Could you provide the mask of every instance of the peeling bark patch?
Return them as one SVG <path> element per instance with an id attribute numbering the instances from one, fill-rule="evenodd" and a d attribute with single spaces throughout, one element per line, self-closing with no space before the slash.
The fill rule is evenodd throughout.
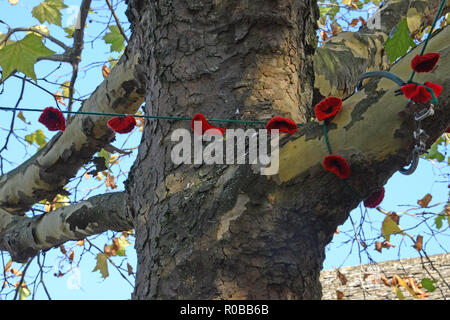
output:
<path id="1" fill-rule="evenodd" d="M 221 240 L 222 239 L 224 234 L 229 230 L 231 221 L 235 220 L 240 217 L 242 213 L 246 210 L 246 205 L 249 201 L 250 200 L 248 196 L 240 194 L 237 199 L 235 206 L 229 211 L 220 217 L 220 223 L 219 228 L 217 232 L 217 240 Z"/>
<path id="2" fill-rule="evenodd" d="M 93 208 L 87 204 L 84 204 L 83 207 L 76 209 L 78 210 L 82 209 L 84 207 L 86 207 L 86 211 L 81 215 L 74 214 L 67 218 L 67 222 L 71 231 L 75 232 L 77 228 L 81 230 L 86 229 L 89 224 L 96 220 L 94 216 L 95 216 L 96 210 L 90 210 Z"/>
<path id="3" fill-rule="evenodd" d="M 352 120 L 349 124 L 343 128 L 348 131 L 355 123 L 364 119 L 364 114 L 369 107 L 377 103 L 379 100 L 387 91 L 381 90 L 377 91 L 378 81 L 371 81 L 365 86 L 365 90 L 367 97 L 358 102 L 353 109 L 351 114 Z"/>
<path id="4" fill-rule="evenodd" d="M 128 95 L 134 91 L 138 86 L 138 83 L 134 80 L 129 80 L 124 82 L 123 82 L 121 86 L 125 90 L 126 94 L 127 95 Z"/>

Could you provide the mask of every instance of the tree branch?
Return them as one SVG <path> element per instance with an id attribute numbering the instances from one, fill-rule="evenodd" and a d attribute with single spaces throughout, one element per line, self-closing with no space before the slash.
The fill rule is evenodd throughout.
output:
<path id="1" fill-rule="evenodd" d="M 8 173 L 0 177 L 0 207 L 13 214 L 23 214 L 35 203 L 46 198 L 53 198 L 58 193 L 65 194 L 63 187 L 67 184 L 70 178 L 74 177 L 81 166 L 90 161 L 93 155 L 114 139 L 114 132 L 107 127 L 108 117 L 84 116 L 79 115 L 70 119 L 64 132 L 57 133 L 46 146 L 21 165 Z M 83 104 L 81 110 L 96 112 L 135 113 L 144 101 L 145 82 L 142 78 L 142 71 L 139 60 L 139 54 L 135 51 L 133 45 L 129 45 L 117 65 L 112 69 L 111 73 L 87 100 Z"/>
<path id="2" fill-rule="evenodd" d="M 384 70 L 389 67 L 389 61 L 385 51 L 384 44 L 393 28 L 401 21 L 408 16 L 416 23 L 409 23 L 411 34 L 421 27 L 430 24 L 430 15 L 434 16 L 441 0 L 390 0 L 374 16 L 379 17 L 379 26 L 365 25 L 357 32 L 343 32 L 331 38 L 322 46 L 318 48 L 314 56 L 315 82 L 314 104 L 328 96 L 336 96 L 345 98 L 352 94 L 356 86 L 357 77 L 362 73 L 375 70 Z"/>
<path id="3" fill-rule="evenodd" d="M 73 205 L 62 207 L 48 213 L 30 218 L 23 216 L 14 216 L 0 208 L 0 250 L 9 252 L 13 260 L 19 262 L 25 262 L 29 258 L 34 256 L 42 250 L 47 250 L 71 240 L 78 240 L 110 230 L 117 231 L 123 231 L 133 229 L 133 224 L 132 219 L 126 214 L 124 193 L 119 192 L 99 195 L 92 197 L 85 201 Z"/>
<path id="4" fill-rule="evenodd" d="M 399 89 L 398 85 L 387 79 L 369 81 L 364 89 L 345 100 L 341 111 L 328 126 L 329 130 L 328 136 L 335 154 L 343 155 L 350 163 L 352 170 L 352 175 L 348 183 L 363 197 L 369 196 L 371 192 L 383 185 L 391 175 L 402 167 L 407 165 L 414 145 L 413 134 L 414 128 L 413 113 L 422 109 L 411 102 L 407 107 L 408 101 L 403 95 L 396 96 L 395 91 Z M 324 172 L 321 162 L 324 156 L 328 154 L 325 144 L 321 127 L 316 123 L 310 123 L 297 133 L 295 137 L 287 137 L 280 149 L 280 169 L 278 174 L 271 178 L 280 183 L 291 183 L 308 176 L 313 176 L 317 180 L 317 172 Z M 443 91 L 439 99 L 439 103 L 435 108 L 435 115 L 422 121 L 422 127 L 430 137 L 427 142 L 429 147 L 447 128 L 450 122 L 450 57 L 447 53 L 450 48 L 450 28 L 446 28 L 434 36 L 429 43 L 427 51 L 432 52 L 438 52 L 442 55 L 438 66 L 432 73 L 418 74 L 416 81 L 421 82 L 429 81 L 443 85 Z M 389 71 L 407 80 L 412 71 L 410 65 L 412 58 L 420 52 L 421 46 L 418 46 L 394 65 Z"/>
<path id="5" fill-rule="evenodd" d="M 118 27 L 119 31 L 124 39 L 125 39 L 128 44 L 129 40 L 123 29 L 117 16 L 109 0 L 106 0 L 106 2 L 115 20 Z"/>

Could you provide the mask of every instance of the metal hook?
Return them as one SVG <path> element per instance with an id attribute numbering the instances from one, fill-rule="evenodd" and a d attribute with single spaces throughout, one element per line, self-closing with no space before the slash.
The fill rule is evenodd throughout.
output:
<path id="1" fill-rule="evenodd" d="M 393 81 L 399 85 L 400 86 L 406 85 L 405 84 L 405 83 L 401 78 L 394 74 L 386 71 L 370 71 L 372 72 L 367 72 L 361 75 L 358 79 L 357 85 L 356 87 L 358 91 L 361 89 L 363 80 L 369 78 L 387 78 Z"/>
<path id="2" fill-rule="evenodd" d="M 398 171 L 404 175 L 410 175 L 416 171 L 419 161 L 419 154 L 415 147 L 415 149 L 412 154 L 413 156 L 409 168 L 402 168 Z"/>
<path id="3" fill-rule="evenodd" d="M 432 103 L 428 109 L 421 110 L 423 111 L 416 113 L 415 114 L 415 121 L 421 121 L 426 118 L 430 116 L 433 116 L 435 112 L 434 111 Z"/>

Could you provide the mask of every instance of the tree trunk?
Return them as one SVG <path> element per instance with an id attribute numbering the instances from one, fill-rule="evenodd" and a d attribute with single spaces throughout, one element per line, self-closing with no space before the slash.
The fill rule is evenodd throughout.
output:
<path id="1" fill-rule="evenodd" d="M 175 128 L 189 128 L 189 122 L 156 121 L 147 123 L 137 159 L 127 182 L 128 208 L 135 220 L 138 261 L 135 299 L 319 299 L 321 295 L 319 275 L 324 257 L 324 247 L 330 240 L 337 224 L 344 221 L 350 206 L 337 206 L 332 210 L 319 208 L 313 185 L 303 188 L 300 183 L 277 186 L 245 165 L 188 165 L 174 166 L 170 157 L 173 145 L 169 136 Z M 141 55 L 148 58 L 146 114 L 191 116 L 202 112 L 206 117 L 268 120 L 275 115 L 287 116 L 298 122 L 304 122 L 311 107 L 314 79 L 312 59 L 316 46 L 315 30 L 319 11 L 314 1 L 275 1 L 263 0 L 241 1 L 130 1 L 128 15 L 134 26 L 134 33 L 141 45 Z M 320 220 L 322 211 L 333 212 L 333 219 Z"/>

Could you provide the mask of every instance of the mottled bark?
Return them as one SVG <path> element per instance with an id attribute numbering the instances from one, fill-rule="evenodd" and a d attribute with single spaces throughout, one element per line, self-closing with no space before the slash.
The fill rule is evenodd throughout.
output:
<path id="1" fill-rule="evenodd" d="M 410 29 L 413 33 L 418 27 L 430 24 L 437 9 L 439 0 L 391 0 L 384 5 L 380 12 L 381 29 L 370 29 L 366 27 L 355 33 L 346 32 L 334 37 L 316 51 L 314 58 L 314 94 L 313 105 L 324 96 L 335 95 L 345 98 L 352 93 L 356 82 L 356 76 L 366 71 L 375 70 L 382 70 L 388 67 L 383 45 L 392 27 L 406 16 L 410 17 Z M 88 137 L 79 136 L 79 126 L 74 126 L 70 134 L 65 134 L 64 139 L 60 141 L 58 136 L 48 143 L 48 146 L 16 169 L 0 178 L 0 206 L 15 214 L 22 214 L 33 204 L 45 198 L 52 199 L 56 193 L 64 193 L 63 187 L 82 165 L 90 161 L 93 154 L 109 143 L 114 137 L 105 125 L 106 119 L 95 117 L 84 117 L 83 123 L 89 128 L 84 134 Z M 145 65 L 136 55 L 133 38 L 118 66 L 99 87 L 94 95 L 85 102 L 84 110 L 96 111 L 133 113 L 144 99 L 145 92 L 140 74 L 140 65 Z M 139 5 L 137 1 L 129 10 L 129 17 L 139 16 Z M 246 25 L 241 29 L 236 30 L 237 37 L 244 37 Z M 196 5 L 193 1 L 189 5 L 195 9 Z M 144 41 L 140 32 L 139 43 Z M 135 23 L 139 25 L 139 20 L 134 19 Z M 89 129 L 93 124 L 96 129 Z M 196 96 L 189 99 L 195 101 Z M 80 117 L 76 117 L 78 125 Z M 443 12 L 447 12 L 448 5 Z"/>
<path id="2" fill-rule="evenodd" d="M 135 217 L 138 270 L 134 299 L 160 298 L 173 299 L 188 298 L 240 298 L 307 299 L 320 298 L 319 273 L 324 256 L 323 247 L 331 230 L 314 222 L 318 217 L 309 205 L 300 210 L 295 206 L 272 200 L 271 194 L 281 192 L 295 200 L 292 187 L 270 185 L 265 177 L 254 174 L 249 166 L 174 166 L 170 158 L 171 147 L 170 136 L 173 129 L 190 126 L 185 122 L 155 122 L 146 124 L 143 140 L 127 184 L 130 212 Z M 162 1 L 154 2 L 130 1 L 129 15 L 135 24 L 134 31 L 142 41 L 142 56 L 148 56 L 148 94 L 146 100 L 146 113 L 162 115 L 192 115 L 199 112 L 204 113 L 206 117 L 267 120 L 276 115 L 287 116 L 299 122 L 305 121 L 312 103 L 313 79 L 312 60 L 316 44 L 315 30 L 319 11 L 313 1 L 260 1 Z M 309 190 L 304 190 L 305 198 Z"/>
<path id="3" fill-rule="evenodd" d="M 379 70 L 385 70 L 390 64 L 384 47 L 384 43 L 392 30 L 399 22 L 408 17 L 408 25 L 411 33 L 417 33 L 420 28 L 431 25 L 441 0 L 390 0 L 372 16 L 368 23 L 357 32 L 343 32 L 331 38 L 322 46 L 318 48 L 314 57 L 315 82 L 314 103 L 316 103 L 325 97 L 332 95 L 345 98 L 353 93 L 357 83 L 357 77 L 364 72 Z M 444 14 L 450 6 L 448 3 L 444 9 Z M 379 21 L 379 26 L 374 22 Z"/>
<path id="4" fill-rule="evenodd" d="M 61 207 L 48 213 L 30 218 L 25 216 L 14 216 L 0 208 L 0 250 L 8 251 L 14 261 L 21 262 L 26 262 L 28 258 L 35 256 L 42 250 L 47 250 L 71 240 L 78 240 L 110 230 L 117 231 L 123 231 L 133 229 L 132 219 L 126 215 L 124 197 L 124 193 L 120 192 L 95 196 L 79 203 L 73 205 Z"/>

